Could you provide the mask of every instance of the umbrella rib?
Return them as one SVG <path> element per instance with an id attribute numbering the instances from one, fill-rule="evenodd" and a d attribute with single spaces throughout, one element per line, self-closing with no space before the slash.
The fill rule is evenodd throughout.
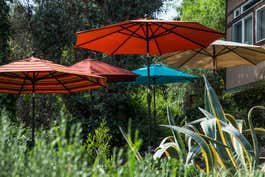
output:
<path id="1" fill-rule="evenodd" d="M 33 80 L 26 72 L 22 72 L 25 77 L 26 78 L 32 82 Z"/>
<path id="2" fill-rule="evenodd" d="M 90 40 L 77 45 L 76 46 L 76 47 L 80 47 L 81 46 L 95 41 L 101 39 L 105 37 L 113 34 L 121 31 L 125 29 L 120 29 L 112 32 L 98 37 Z M 137 24 L 133 24 L 128 27 L 132 27 L 136 25 Z"/>
<path id="3" fill-rule="evenodd" d="M 176 51 L 178 52 L 174 52 L 164 55 L 166 56 L 163 55 L 159 57 L 159 60 L 162 61 L 167 59 L 168 58 L 175 56 L 177 54 L 179 54 L 184 52 L 186 51 Z"/>
<path id="4" fill-rule="evenodd" d="M 145 37 L 144 36 L 144 40 L 146 40 L 146 36 L 147 34 L 144 28 L 144 25 L 140 25 L 142 30 Z"/>
<path id="5" fill-rule="evenodd" d="M 173 26 L 181 28 L 185 28 L 194 30 L 199 31 L 207 32 L 217 34 L 223 35 L 225 34 L 215 31 L 209 30 L 197 28 L 188 26 L 183 26 L 175 24 L 164 22 L 162 23 L 166 24 L 170 26 Z"/>
<path id="6" fill-rule="evenodd" d="M 124 35 L 128 35 L 126 36 L 131 35 L 131 33 L 127 33 L 123 32 L 119 31 L 121 32 L 117 32 Z M 143 39 L 142 37 L 139 37 L 139 35 L 132 34 L 132 36 L 136 38 Z"/>
<path id="7" fill-rule="evenodd" d="M 247 50 L 248 50 L 259 53 L 265 54 L 265 50 L 263 51 L 257 51 L 257 50 L 246 47 L 243 48 Z"/>
<path id="8" fill-rule="evenodd" d="M 125 34 L 128 35 L 134 34 L 136 36 L 133 36 L 141 39 L 146 39 L 137 33 L 136 32 L 139 28 L 138 29 L 134 31 L 129 29 L 130 28 L 125 28 L 125 27 L 121 25 L 119 26 L 125 30 L 129 31 L 131 33 L 129 34 Z M 143 24 L 138 25 L 141 27 L 142 25 Z"/>
<path id="9" fill-rule="evenodd" d="M 193 43 L 202 47 L 203 48 L 207 47 L 205 46 L 204 45 L 193 40 L 189 38 L 174 31 L 170 30 L 169 29 L 170 32 L 178 36 L 179 36 L 184 39 Z M 162 26 L 160 27 L 166 30 L 168 29 L 164 27 L 159 24 L 155 23 L 159 26 Z"/>
<path id="10" fill-rule="evenodd" d="M 171 30 L 173 30 L 177 28 L 178 27 L 170 27 L 172 28 L 167 28 L 163 29 L 166 30 L 156 35 L 150 37 L 155 38 L 156 38 L 167 35 L 168 34 L 170 34 Z M 157 23 L 156 25 L 158 26 Z M 159 25 L 159 27 L 160 27 L 160 26 Z"/>
<path id="11" fill-rule="evenodd" d="M 67 90 L 70 94 L 71 92 L 71 90 L 64 85 L 59 79 L 60 78 L 56 78 L 58 77 L 53 74 L 55 73 L 49 72 L 51 75 L 52 76 L 57 80 L 57 82 L 63 86 L 65 90 Z"/>
<path id="12" fill-rule="evenodd" d="M 212 57 L 212 54 L 208 52 L 208 51 L 203 48 L 200 48 L 202 49 L 198 51 L 194 50 L 193 51 L 206 56 Z M 204 54 L 204 52 L 205 52 L 205 53 Z"/>
<path id="13" fill-rule="evenodd" d="M 19 79 L 24 79 L 25 77 L 20 76 L 16 74 L 6 73 L 1 73 L 1 75 L 8 77 L 15 78 L 13 79 L 21 78 Z"/>
<path id="14" fill-rule="evenodd" d="M 37 79 L 40 80 L 41 80 L 49 78 L 51 76 L 53 76 L 51 75 L 56 73 L 54 70 L 53 72 L 49 72 L 49 74 L 43 76 Z M 61 74 L 64 75 L 66 74 Z"/>
<path id="15" fill-rule="evenodd" d="M 189 58 L 180 65 L 177 67 L 182 67 L 183 66 L 187 63 L 193 58 L 200 53 L 198 52 L 197 52 Z M 200 50 L 202 50 L 201 48 Z"/>
<path id="16" fill-rule="evenodd" d="M 127 41 L 131 38 L 133 34 L 134 33 L 139 30 L 140 29 L 140 25 L 134 32 L 133 30 L 133 33 L 131 33 L 119 46 L 110 54 L 112 55 L 116 53 L 114 52 L 117 52 Z"/>
<path id="17" fill-rule="evenodd" d="M 158 26 L 157 27 L 152 33 L 151 37 L 149 38 L 153 38 L 154 37 L 156 32 L 162 27 Z M 150 27 L 150 29 L 151 29 L 151 28 Z M 161 33 L 160 32 L 160 34 L 161 34 Z"/>
<path id="18" fill-rule="evenodd" d="M 78 77 L 82 79 L 86 80 L 95 84 L 97 84 L 105 88 L 106 86 L 100 83 L 101 82 L 96 82 L 92 80 L 81 75 L 75 75 Z"/>
<path id="19" fill-rule="evenodd" d="M 245 57 L 241 55 L 235 51 L 233 50 L 235 49 L 231 49 L 227 47 L 226 48 L 232 52 L 245 60 L 250 63 L 254 65 L 256 65 L 256 63 Z"/>
<path id="20" fill-rule="evenodd" d="M 227 53 L 231 52 L 231 49 L 226 46 L 225 45 L 223 50 L 222 49 L 223 52 L 222 53 L 218 53 L 219 56 L 223 55 Z M 239 47 L 234 47 L 233 50 L 237 49 Z M 225 48 L 226 50 L 225 52 L 224 50 Z"/>
<path id="21" fill-rule="evenodd" d="M 230 51 L 224 51 L 227 50 L 225 47 L 217 53 L 216 56 L 220 56 L 225 54 L 229 52 Z"/>
<path id="22" fill-rule="evenodd" d="M 161 55 L 161 50 L 157 41 L 155 37 L 154 40 L 156 44 L 156 46 L 159 52 L 159 55 Z M 151 37 L 154 33 L 153 31 L 152 28 L 150 28 L 151 34 L 152 32 Z M 159 27 L 158 26 L 158 28 L 159 28 Z"/>
<path id="23" fill-rule="evenodd" d="M 25 85 L 26 78 L 25 77 L 21 86 L 18 94 L 22 94 L 21 93 Z"/>

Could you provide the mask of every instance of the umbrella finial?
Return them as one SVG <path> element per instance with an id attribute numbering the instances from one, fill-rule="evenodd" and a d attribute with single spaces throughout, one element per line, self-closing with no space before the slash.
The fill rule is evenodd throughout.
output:
<path id="1" fill-rule="evenodd" d="M 34 57 L 35 57 L 36 53 L 35 51 L 32 51 L 31 56 Z"/>

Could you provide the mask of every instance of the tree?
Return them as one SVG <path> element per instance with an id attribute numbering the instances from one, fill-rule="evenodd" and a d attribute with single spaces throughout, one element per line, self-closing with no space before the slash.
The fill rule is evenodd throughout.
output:
<path id="1" fill-rule="evenodd" d="M 0 65 L 5 64 L 9 61 L 8 60 L 10 53 L 10 49 L 9 42 L 11 35 L 10 29 L 11 27 L 9 20 L 9 11 L 10 9 L 7 0 L 0 0 Z M 15 110 L 15 105 L 17 97 L 15 95 L 5 94 L 0 93 L 0 109 L 4 109 L 8 111 L 8 112 L 13 115 L 10 117 L 14 118 Z"/>
<path id="2" fill-rule="evenodd" d="M 10 24 L 8 20 L 9 12 L 9 7 L 6 0 L 0 0 L 0 35 L 0 64 L 5 64 L 7 63 L 7 59 L 9 54 L 9 49 L 8 42 L 10 35 Z"/>
<path id="3" fill-rule="evenodd" d="M 225 32 L 225 4 L 225 0 L 183 0 L 182 4 L 181 4 L 180 8 L 177 9 L 180 14 L 180 16 L 181 20 L 186 21 L 196 21 L 215 29 L 221 32 Z"/>
<path id="4" fill-rule="evenodd" d="M 181 21 L 195 21 L 221 32 L 224 32 L 226 24 L 225 23 L 225 0 L 183 0 L 180 7 L 176 8 L 179 13 L 179 17 Z M 189 99 L 183 98 L 187 102 L 185 107 L 189 108 L 187 109 L 185 114 L 189 117 L 198 117 L 200 114 L 197 108 L 203 106 L 203 100 L 200 95 L 203 95 L 204 89 L 204 83 L 202 79 L 198 79 L 191 88 L 186 88 L 188 93 L 192 93 L 191 95 L 187 94 L 186 97 L 191 97 L 195 96 L 197 100 L 193 100 L 193 105 Z M 188 70 L 186 71 L 191 72 L 197 75 L 202 75 L 202 74 L 206 75 L 208 79 L 215 89 L 219 96 L 221 96 L 224 90 L 224 84 L 225 70 L 219 70 L 216 74 L 209 70 L 202 70 L 196 69 L 194 70 Z M 220 97 L 220 100 L 223 101 L 222 97 Z"/>
<path id="5" fill-rule="evenodd" d="M 22 40 L 32 44 L 26 51 L 32 50 L 36 52 L 36 57 L 45 58 L 63 64 L 70 65 L 88 56 L 118 66 L 129 69 L 133 69 L 141 65 L 146 62 L 141 56 L 107 56 L 100 53 L 88 50 L 74 48 L 76 33 L 78 31 L 86 30 L 129 19 L 135 19 L 140 17 L 144 17 L 145 14 L 150 15 L 159 9 L 163 0 L 147 0 L 145 1 L 139 0 L 69 0 L 33 0 L 34 4 L 18 4 L 16 8 L 19 15 L 14 14 L 12 18 L 14 25 L 28 23 L 25 27 L 19 26 L 14 31 L 26 30 L 28 35 L 26 40 L 23 38 L 18 38 L 18 44 L 23 44 Z M 143 113 L 135 115 L 137 107 L 131 106 L 133 102 L 130 95 L 135 89 L 125 86 L 117 86 L 109 84 L 108 88 L 94 91 L 92 100 L 89 93 L 84 93 L 59 96 L 38 95 L 36 115 L 39 115 L 39 125 L 45 126 L 50 119 L 57 119 L 60 107 L 65 107 L 72 115 L 75 119 L 71 121 L 87 121 L 84 125 L 85 129 L 96 127 L 100 119 L 105 118 L 111 128 L 111 132 L 118 135 L 120 134 L 117 128 L 117 124 L 121 122 L 126 122 L 128 117 L 141 120 L 145 117 L 145 108 Z M 21 115 L 27 118 L 25 107 L 20 106 Z M 19 101 L 20 105 L 27 102 L 27 97 Z M 116 143 L 121 140 L 115 137 L 114 142 Z M 91 112 L 94 112 L 94 118 L 90 116 Z M 20 45 L 21 51 L 23 51 L 24 46 Z M 13 42 L 13 46 L 17 46 L 17 42 Z M 91 104 L 95 108 L 91 111 Z M 23 57 L 28 57 L 28 53 Z"/>

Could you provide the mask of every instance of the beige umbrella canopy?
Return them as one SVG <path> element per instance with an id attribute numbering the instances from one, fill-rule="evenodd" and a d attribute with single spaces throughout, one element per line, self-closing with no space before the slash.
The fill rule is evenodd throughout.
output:
<path id="1" fill-rule="evenodd" d="M 217 40 L 211 44 L 207 48 L 203 48 L 191 50 L 179 51 L 161 56 L 160 59 L 163 63 L 171 67 L 178 68 L 206 68 L 211 69 L 224 68 L 236 66 L 241 65 L 251 65 L 251 64 L 255 65 L 265 60 L 265 49 L 259 46 L 251 45 L 244 44 L 230 41 Z"/>

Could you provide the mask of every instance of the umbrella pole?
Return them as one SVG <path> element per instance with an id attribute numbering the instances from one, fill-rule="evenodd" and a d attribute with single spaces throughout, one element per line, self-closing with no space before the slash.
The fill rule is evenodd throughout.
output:
<path id="1" fill-rule="evenodd" d="M 148 138 L 149 144 L 149 153 L 151 150 L 151 98 L 150 83 L 150 58 L 148 53 L 147 58 L 147 65 L 148 65 L 147 69 L 148 75 L 147 84 L 148 90 L 147 94 L 148 110 L 148 119 L 149 127 L 148 132 L 149 140 Z"/>
<path id="2" fill-rule="evenodd" d="M 150 83 L 150 62 L 151 64 L 150 58 L 149 51 L 150 53 L 149 44 L 149 31 L 148 24 L 147 22 L 145 26 L 146 28 L 146 45 L 147 61 L 147 75 L 148 73 L 147 86 L 148 90 L 147 94 L 148 110 L 148 118 L 147 116 L 149 125 L 148 138 L 149 136 L 148 141 L 148 151 L 151 152 L 151 100 Z"/>
<path id="3" fill-rule="evenodd" d="M 32 93 L 33 91 L 32 96 L 32 146 L 36 145 L 35 144 L 35 81 L 33 81 L 32 84 Z"/>
<path id="4" fill-rule="evenodd" d="M 154 127 L 156 127 L 156 87 L 155 78 L 154 80 L 154 85 L 153 98 L 154 112 Z"/>
<path id="5" fill-rule="evenodd" d="M 90 117 L 92 121 L 93 119 L 93 104 L 92 106 L 93 99 L 93 95 L 92 90 L 89 91 L 90 95 L 90 102 L 91 100 L 90 105 Z"/>
<path id="6" fill-rule="evenodd" d="M 215 77 L 217 74 L 217 63 L 216 50 L 215 46 L 213 46 L 213 63 L 214 73 Z"/>

